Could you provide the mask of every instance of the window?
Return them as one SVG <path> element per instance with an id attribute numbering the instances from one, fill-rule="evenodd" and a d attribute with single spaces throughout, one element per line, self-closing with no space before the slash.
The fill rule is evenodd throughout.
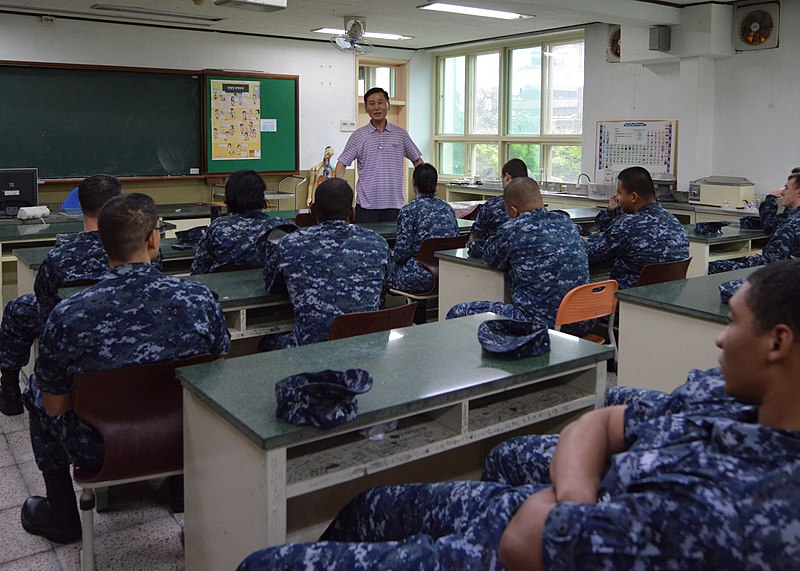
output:
<path id="1" fill-rule="evenodd" d="M 437 129 L 434 135 L 437 164 L 442 175 L 499 178 L 501 166 L 510 158 L 520 158 L 525 161 L 532 176 L 538 180 L 574 182 L 581 171 L 581 140 L 583 115 L 584 45 L 582 36 L 573 35 L 554 38 L 537 38 L 530 41 L 488 50 L 484 48 L 443 54 L 437 58 Z"/>

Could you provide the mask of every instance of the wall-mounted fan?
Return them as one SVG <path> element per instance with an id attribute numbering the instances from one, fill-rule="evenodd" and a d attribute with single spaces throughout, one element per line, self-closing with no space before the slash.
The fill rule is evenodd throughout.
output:
<path id="1" fill-rule="evenodd" d="M 620 40 L 621 42 L 621 30 L 619 25 L 610 25 L 608 29 L 608 38 L 606 56 L 607 63 L 616 63 L 620 61 L 621 47 Z"/>
<path id="2" fill-rule="evenodd" d="M 340 51 L 353 52 L 360 54 L 370 53 L 373 49 L 372 43 L 362 38 L 366 28 L 366 24 L 364 18 L 345 17 L 344 22 L 345 35 L 337 35 L 330 40 Z"/>
<path id="3" fill-rule="evenodd" d="M 734 35 L 735 47 L 736 51 L 766 49 L 778 47 L 779 26 L 779 2 L 770 2 L 737 7 L 736 11 Z"/>

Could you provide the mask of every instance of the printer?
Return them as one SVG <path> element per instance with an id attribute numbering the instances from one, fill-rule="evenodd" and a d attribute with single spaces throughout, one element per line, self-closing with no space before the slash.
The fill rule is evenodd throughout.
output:
<path id="1" fill-rule="evenodd" d="M 688 202 L 693 203 L 712 206 L 722 206 L 727 202 L 731 208 L 747 207 L 747 203 L 755 202 L 755 185 L 745 177 L 709 176 L 689 182 Z"/>

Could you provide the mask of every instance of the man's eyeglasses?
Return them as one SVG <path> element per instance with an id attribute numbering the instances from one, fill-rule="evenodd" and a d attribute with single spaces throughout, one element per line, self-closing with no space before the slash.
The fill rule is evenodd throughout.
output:
<path id="1" fill-rule="evenodd" d="M 161 222 L 154 228 L 162 239 L 165 236 L 166 232 L 166 224 L 162 222 Z M 145 241 L 149 240 L 150 234 L 152 231 L 152 229 L 147 235 L 145 238 Z"/>

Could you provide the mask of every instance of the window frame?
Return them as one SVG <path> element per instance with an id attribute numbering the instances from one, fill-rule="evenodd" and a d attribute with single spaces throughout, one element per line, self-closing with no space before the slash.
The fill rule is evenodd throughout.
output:
<path id="1" fill-rule="evenodd" d="M 471 171 L 472 160 L 475 145 L 495 143 L 498 147 L 498 171 L 509 158 L 509 146 L 513 144 L 539 144 L 539 172 L 532 173 L 537 180 L 547 180 L 552 173 L 551 152 L 553 147 L 565 145 L 583 147 L 583 133 L 567 134 L 509 134 L 509 126 L 510 94 L 509 94 L 511 54 L 513 50 L 540 46 L 543 54 L 550 51 L 553 46 L 583 42 L 585 47 L 585 35 L 583 30 L 573 30 L 566 33 L 531 36 L 519 41 L 463 46 L 457 49 L 436 51 L 434 68 L 436 92 L 434 103 L 435 118 L 432 139 L 434 160 L 443 180 L 480 175 Z M 497 52 L 499 59 L 498 112 L 498 133 L 484 134 L 471 133 L 474 123 L 474 74 L 477 56 Z M 465 57 L 464 98 L 464 117 L 463 134 L 442 134 L 443 117 L 442 110 L 444 92 L 444 63 L 446 58 Z M 464 174 L 444 172 L 441 168 L 440 143 L 463 143 L 465 150 L 464 162 L 465 170 Z M 551 65 L 542 63 L 540 98 L 540 131 L 550 124 L 550 85 Z"/>

